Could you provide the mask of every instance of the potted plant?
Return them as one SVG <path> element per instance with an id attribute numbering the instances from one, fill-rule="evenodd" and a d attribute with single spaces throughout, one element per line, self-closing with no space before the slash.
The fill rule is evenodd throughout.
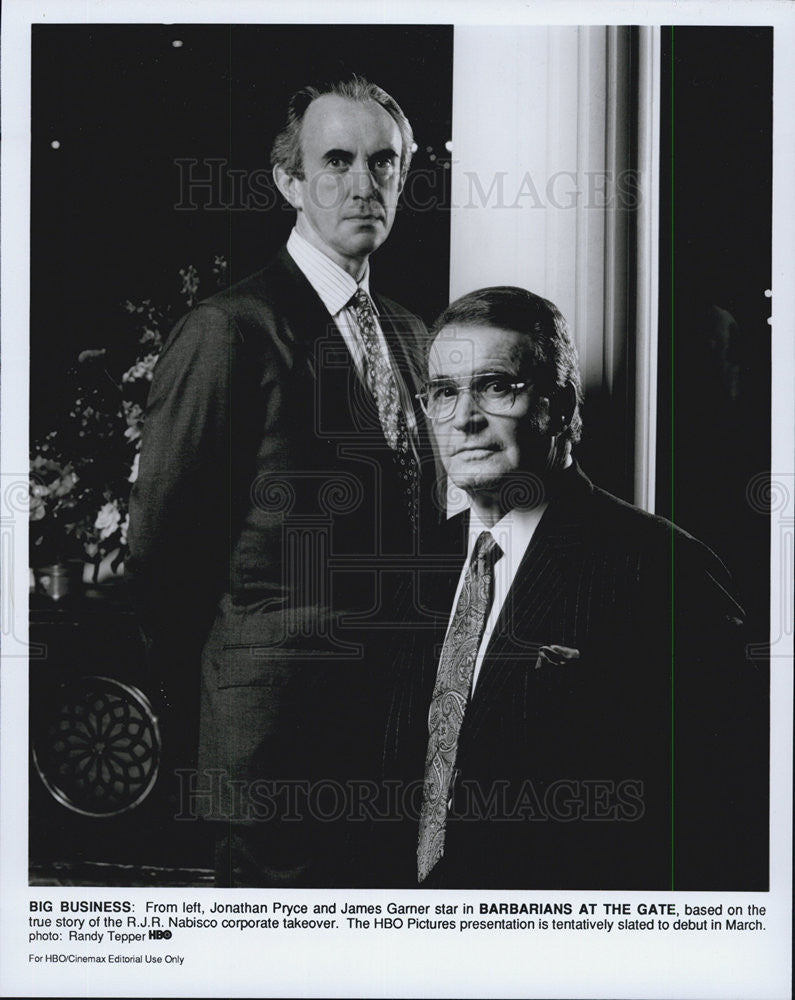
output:
<path id="1" fill-rule="evenodd" d="M 181 285 L 175 303 L 159 308 L 149 300 L 123 303 L 122 320 L 128 326 L 114 347 L 84 349 L 65 377 L 65 411 L 57 426 L 34 443 L 30 460 L 30 559 L 37 591 L 57 601 L 73 592 L 83 581 L 97 583 L 122 572 L 127 549 L 128 506 L 131 487 L 136 478 L 146 401 L 155 364 L 175 314 L 195 305 L 201 276 L 195 267 L 180 270 Z M 227 264 L 223 257 L 215 257 L 212 268 L 216 288 L 227 284 Z"/>

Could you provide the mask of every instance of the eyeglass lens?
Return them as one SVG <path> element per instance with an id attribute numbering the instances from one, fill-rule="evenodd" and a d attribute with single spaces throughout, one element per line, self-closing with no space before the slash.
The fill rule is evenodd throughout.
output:
<path id="1" fill-rule="evenodd" d="M 511 410 L 516 400 L 517 390 L 521 384 L 514 381 L 515 376 L 504 373 L 486 373 L 472 376 L 468 385 L 459 383 L 451 379 L 440 379 L 429 382 L 426 388 L 423 401 L 428 415 L 437 419 L 443 419 L 452 415 L 456 408 L 459 397 L 463 392 L 469 391 L 475 404 L 485 412 L 497 415 L 505 413 Z"/>

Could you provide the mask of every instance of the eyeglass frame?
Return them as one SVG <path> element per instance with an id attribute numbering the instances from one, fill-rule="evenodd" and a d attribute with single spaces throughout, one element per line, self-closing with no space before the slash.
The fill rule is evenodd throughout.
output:
<path id="1" fill-rule="evenodd" d="M 505 378 L 515 378 L 511 373 L 494 371 L 492 372 L 477 373 L 462 378 L 461 382 L 467 381 L 467 385 L 460 384 L 458 380 L 451 378 L 438 379 L 426 381 L 421 392 L 414 394 L 423 411 L 429 419 L 436 423 L 446 422 L 454 417 L 460 398 L 464 392 L 469 392 L 473 397 L 473 402 L 481 412 L 491 416 L 509 416 L 519 393 L 532 384 L 527 381 L 508 382 L 507 387 L 513 391 L 513 398 L 507 412 L 495 413 L 484 408 L 478 395 L 473 395 L 472 384 L 474 379 Z M 446 382 L 455 386 L 457 391 L 453 406 L 449 414 L 440 418 L 432 416 L 428 410 L 423 397 L 428 395 L 428 389 L 435 382 Z"/>

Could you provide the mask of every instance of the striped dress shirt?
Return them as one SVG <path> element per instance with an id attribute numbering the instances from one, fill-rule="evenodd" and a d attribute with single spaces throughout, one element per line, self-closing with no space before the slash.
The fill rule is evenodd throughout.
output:
<path id="1" fill-rule="evenodd" d="M 389 360 L 398 390 L 401 405 L 416 458 L 417 452 L 417 423 L 409 391 L 389 349 L 380 324 L 378 310 L 370 295 L 369 284 L 369 260 L 366 264 L 358 281 L 303 237 L 293 228 L 286 245 L 286 250 L 317 293 L 333 320 L 351 354 L 357 372 L 365 385 L 365 349 L 356 319 L 355 311 L 349 301 L 360 288 L 366 293 L 372 306 L 379 345 Z"/>

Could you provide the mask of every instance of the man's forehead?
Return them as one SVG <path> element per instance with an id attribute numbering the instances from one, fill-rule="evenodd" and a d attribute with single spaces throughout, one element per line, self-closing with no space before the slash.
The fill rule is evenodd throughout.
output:
<path id="1" fill-rule="evenodd" d="M 390 147 L 400 153 L 401 137 L 397 124 L 388 112 L 375 100 L 360 101 L 333 94 L 324 94 L 314 100 L 307 109 L 304 115 L 301 132 L 302 140 L 316 145 L 343 148 L 347 145 L 364 142 L 380 149 Z"/>
<path id="2" fill-rule="evenodd" d="M 439 331 L 429 351 L 429 366 L 432 374 L 465 374 L 476 371 L 483 371 L 494 365 L 519 365 L 529 352 L 530 344 L 527 336 L 514 331 L 488 326 L 448 326 Z"/>

